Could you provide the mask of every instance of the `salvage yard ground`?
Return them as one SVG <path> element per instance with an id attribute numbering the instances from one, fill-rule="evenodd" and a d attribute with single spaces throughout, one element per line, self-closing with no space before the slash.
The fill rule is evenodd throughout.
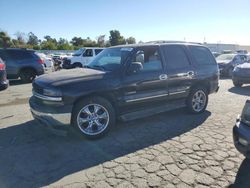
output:
<path id="1" fill-rule="evenodd" d="M 95 141 L 81 140 L 72 136 L 60 136 L 54 135 L 33 119 L 29 110 L 28 99 L 31 95 L 31 84 L 20 84 L 15 81 L 7 90 L 0 92 L 0 187 L 39 187 L 43 186 L 60 187 L 138 187 L 219 187 L 239 187 L 244 185 L 250 187 L 250 161 L 244 159 L 242 155 L 238 153 L 234 147 L 232 137 L 232 130 L 236 117 L 241 111 L 246 100 L 250 95 L 250 85 L 239 88 L 234 88 L 231 80 L 225 79 L 220 81 L 220 89 L 218 93 L 210 95 L 209 104 L 206 112 L 199 115 L 190 115 L 183 109 L 173 111 L 134 121 L 118 124 L 106 137 Z"/>

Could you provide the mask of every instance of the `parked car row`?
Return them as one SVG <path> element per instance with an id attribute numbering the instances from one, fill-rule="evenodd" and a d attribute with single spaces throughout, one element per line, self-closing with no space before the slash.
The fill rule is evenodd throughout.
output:
<path id="1" fill-rule="evenodd" d="M 2 59 L 0 57 L 0 91 L 6 89 L 8 87 L 9 81 L 7 79 L 6 66 Z"/>
<path id="2" fill-rule="evenodd" d="M 1 59 L 5 62 L 7 74 L 8 79 L 14 79 L 21 78 L 21 80 L 25 83 L 32 82 L 33 80 L 36 76 L 44 74 L 44 59 L 40 58 L 35 52 L 34 50 L 20 49 L 16 49 L 9 48 L 5 49 L 0 49 L 0 55 Z"/>
<path id="3" fill-rule="evenodd" d="M 91 62 L 104 48 L 81 48 L 75 52 L 75 53 L 71 55 L 73 56 L 69 56 L 65 58 L 64 59 L 62 67 L 66 69 L 77 68 L 77 67 L 79 68 L 83 67 Z"/>

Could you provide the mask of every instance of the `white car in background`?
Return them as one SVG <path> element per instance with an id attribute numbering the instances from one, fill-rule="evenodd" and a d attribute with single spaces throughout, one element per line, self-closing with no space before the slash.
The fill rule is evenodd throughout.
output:
<path id="1" fill-rule="evenodd" d="M 52 58 L 44 54 L 45 53 L 36 52 L 37 55 L 44 60 L 44 63 L 45 69 L 51 69 L 53 72 L 54 68 L 54 62 Z"/>
<path id="2" fill-rule="evenodd" d="M 69 68 L 84 67 L 82 66 L 86 65 L 92 61 L 96 55 L 98 55 L 104 48 L 87 47 L 85 48 L 81 48 L 75 52 L 72 56 L 67 57 L 66 60 L 64 60 L 63 64 L 63 68 Z"/>

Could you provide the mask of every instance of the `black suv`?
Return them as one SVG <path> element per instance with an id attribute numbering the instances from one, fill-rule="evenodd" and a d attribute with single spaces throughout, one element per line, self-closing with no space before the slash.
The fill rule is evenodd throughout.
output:
<path id="1" fill-rule="evenodd" d="M 72 70 L 65 70 L 47 75 L 41 76 L 34 80 L 33 85 L 33 95 L 30 99 L 30 107 L 34 118 L 45 124 L 59 128 L 66 124 L 71 125 L 87 138 L 96 138 L 105 134 L 115 123 L 116 119 L 129 120 L 152 115 L 153 114 L 185 106 L 193 113 L 200 113 L 205 110 L 208 102 L 208 94 L 218 91 L 218 81 L 219 73 L 216 61 L 209 49 L 201 45 L 196 44 L 178 43 L 150 43 L 138 45 L 128 45 L 112 47 L 104 50 L 86 67 Z"/>
<path id="2" fill-rule="evenodd" d="M 16 79 L 20 77 L 22 81 L 26 83 L 31 81 L 38 75 L 44 74 L 44 60 L 42 59 L 37 55 L 36 55 L 34 50 L 21 49 L 15 48 L 8 48 L 6 49 L 0 49 L 0 56 L 4 61 L 6 65 L 7 77 L 10 79 Z"/>

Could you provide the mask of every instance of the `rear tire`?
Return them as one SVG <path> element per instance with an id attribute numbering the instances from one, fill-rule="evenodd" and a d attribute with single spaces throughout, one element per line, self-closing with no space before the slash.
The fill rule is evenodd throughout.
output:
<path id="1" fill-rule="evenodd" d="M 201 113 L 205 111 L 208 103 L 208 92 L 206 88 L 202 87 L 199 86 L 192 89 L 188 97 L 186 102 L 188 111 L 193 114 L 197 114 Z"/>
<path id="2" fill-rule="evenodd" d="M 73 110 L 72 117 L 72 125 L 81 136 L 86 138 L 89 139 L 97 139 L 105 135 L 115 123 L 116 118 L 115 117 L 115 112 L 113 107 L 109 101 L 101 97 L 91 97 L 93 98 L 88 98 L 78 101 Z"/>
<path id="3" fill-rule="evenodd" d="M 228 70 L 228 77 L 232 78 L 233 72 L 233 67 L 230 67 Z"/>
<path id="4" fill-rule="evenodd" d="M 75 68 L 82 68 L 83 67 L 81 63 L 74 63 L 73 66 Z"/>
<path id="5" fill-rule="evenodd" d="M 233 79 L 233 83 L 235 87 L 242 87 L 243 84 L 237 81 L 234 81 Z"/>
<path id="6" fill-rule="evenodd" d="M 28 83 L 32 82 L 35 78 L 36 76 L 36 72 L 34 70 L 30 69 L 25 69 L 21 71 L 20 76 L 22 82 L 24 83 Z"/>

